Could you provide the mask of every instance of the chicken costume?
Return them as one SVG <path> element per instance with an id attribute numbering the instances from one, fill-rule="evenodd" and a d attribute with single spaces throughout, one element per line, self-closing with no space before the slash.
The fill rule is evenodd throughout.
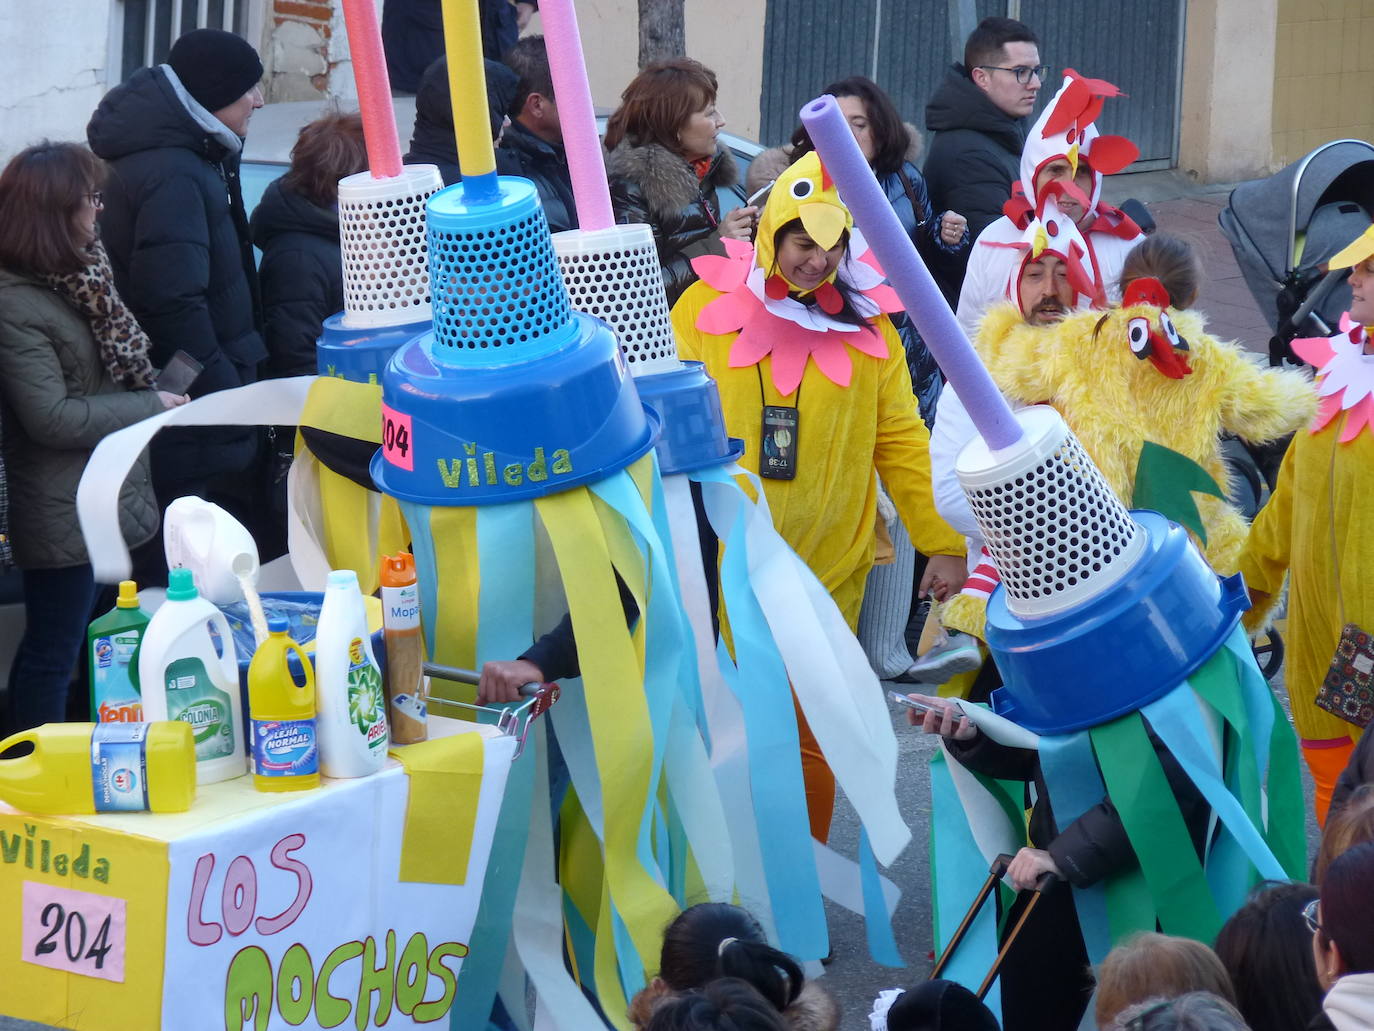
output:
<path id="1" fill-rule="evenodd" d="M 1080 311 L 1049 327 L 1033 327 L 1011 304 L 994 308 L 984 321 L 976 349 L 1013 407 L 1047 402 L 1062 414 L 1122 502 L 1131 504 L 1141 450 L 1146 440 L 1182 454 L 1202 467 L 1221 485 L 1228 477 L 1218 438 L 1223 431 L 1257 444 L 1295 431 L 1310 419 L 1317 405 L 1309 383 L 1299 372 L 1262 368 L 1257 357 L 1207 334 L 1202 317 L 1191 311 L 1164 310 L 1164 297 L 1133 291 L 1127 297 L 1140 302 L 1106 312 Z M 1223 576 L 1236 572 L 1249 528 L 1241 514 L 1226 500 L 1205 495 L 1197 500 L 1206 534 L 1205 558 Z M 966 593 L 949 604 L 944 618 L 952 625 L 981 634 L 982 607 Z"/>
<path id="2" fill-rule="evenodd" d="M 856 233 L 834 276 L 815 290 L 817 305 L 806 305 L 787 294 L 794 288 L 774 270 L 774 236 L 779 228 L 798 217 L 816 242 L 831 248 L 853 222 L 813 152 L 800 159 L 778 178 L 760 219 L 757 249 L 727 239 L 728 258 L 706 256 L 693 262 L 701 280 L 681 296 L 671 312 L 682 358 L 702 361 L 719 386 L 728 429 L 745 440 L 744 466 L 759 471 L 764 405 L 797 408 L 796 475 L 791 481 L 763 478 L 763 488 L 777 529 L 829 590 L 852 629 L 856 626 L 866 578 L 873 561 L 878 488 L 872 471 L 877 468 L 918 550 L 929 555 L 963 555 L 963 541 L 936 514 L 931 493 L 928 435 L 915 406 L 901 342 L 885 313 L 900 306 L 874 267 L 863 260 L 866 248 Z M 856 306 L 868 321 L 858 327 L 828 314 L 836 276 L 851 287 Z"/>
<path id="3" fill-rule="evenodd" d="M 1019 181 L 1013 185 L 1013 195 L 1003 207 L 1004 216 L 987 227 L 973 245 L 957 308 L 958 319 L 970 339 L 976 339 L 978 323 L 991 306 L 1005 299 L 1006 282 L 1019 262 L 1006 248 L 1036 234 L 1038 223 L 1042 221 L 1050 191 L 1036 189 L 1036 178 L 1047 165 L 1061 158 L 1076 171 L 1081 160 L 1091 165 L 1092 187 L 1087 195 L 1071 182 L 1062 185 L 1092 216 L 1082 228 L 1091 281 L 1079 290 L 1078 303 L 1101 305 L 1117 300 L 1116 285 L 1126 253 L 1142 238 L 1139 227 L 1122 212 L 1101 202 L 1103 175 L 1117 173 L 1136 159 L 1139 150 L 1125 137 L 1100 134 L 1094 124 L 1106 98 L 1122 95 L 1116 87 L 1102 80 L 1086 78 L 1067 68 L 1063 85 L 1030 130 L 1021 158 Z"/>
<path id="4" fill-rule="evenodd" d="M 1339 336 L 1292 341 L 1295 352 L 1317 368 L 1318 413 L 1306 431 L 1296 435 L 1281 465 L 1276 490 L 1255 520 L 1238 565 L 1250 589 L 1277 596 L 1288 572 L 1290 578 L 1286 665 L 1286 679 L 1293 718 L 1315 784 L 1318 820 L 1324 822 L 1333 787 L 1362 731 L 1314 704 L 1346 622 L 1367 630 L 1374 624 L 1374 535 L 1367 502 L 1374 489 L 1374 355 L 1370 355 L 1369 328 L 1352 322 L 1347 314 L 1341 321 Z M 1351 267 L 1374 255 L 1374 227 L 1329 261 L 1330 268 Z"/>

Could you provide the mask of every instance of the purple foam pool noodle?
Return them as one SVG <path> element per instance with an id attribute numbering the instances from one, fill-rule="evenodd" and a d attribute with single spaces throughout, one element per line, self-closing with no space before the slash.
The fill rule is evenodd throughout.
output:
<path id="1" fill-rule="evenodd" d="M 989 447 L 996 451 L 1016 443 L 1022 436 L 1021 427 L 957 321 L 873 175 L 835 98 L 825 95 L 804 105 L 799 115 L 825 167 L 921 335 Z"/>

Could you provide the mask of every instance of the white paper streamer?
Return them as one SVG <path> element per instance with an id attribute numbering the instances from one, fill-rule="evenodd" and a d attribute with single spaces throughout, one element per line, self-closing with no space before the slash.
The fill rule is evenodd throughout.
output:
<path id="1" fill-rule="evenodd" d="M 96 582 L 116 583 L 129 577 L 132 565 L 128 548 L 119 530 L 119 521 L 110 514 L 118 511 L 119 492 L 132 467 L 156 433 L 165 427 L 186 426 L 224 426 L 297 425 L 313 376 L 269 380 L 203 396 L 184 405 L 164 411 L 107 436 L 94 449 L 77 489 L 77 513 Z"/>

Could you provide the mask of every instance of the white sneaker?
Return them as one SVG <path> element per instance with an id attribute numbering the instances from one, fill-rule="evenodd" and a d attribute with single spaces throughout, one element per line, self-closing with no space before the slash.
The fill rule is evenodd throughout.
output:
<path id="1" fill-rule="evenodd" d="M 938 642 L 924 655 L 917 659 L 898 680 L 908 682 L 942 684 L 958 674 L 978 669 L 983 660 L 976 640 L 970 635 L 957 631 L 948 631 L 944 639 Z"/>

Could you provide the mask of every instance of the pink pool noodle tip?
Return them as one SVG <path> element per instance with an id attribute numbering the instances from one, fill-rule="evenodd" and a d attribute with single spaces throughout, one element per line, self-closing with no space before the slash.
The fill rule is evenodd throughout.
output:
<path id="1" fill-rule="evenodd" d="M 580 227 L 584 231 L 602 230 L 615 224 L 607 182 L 602 145 L 597 132 L 596 121 L 573 0 L 542 0 L 540 10 L 554 87 Z"/>
<path id="2" fill-rule="evenodd" d="M 402 161 L 382 41 L 373 0 L 343 0 L 343 8 L 371 175 L 376 179 L 400 176 L 402 169 Z"/>
<path id="3" fill-rule="evenodd" d="M 989 447 L 996 450 L 1015 444 L 1023 435 L 1019 423 L 972 346 L 878 184 L 833 96 L 826 95 L 803 106 L 800 117 L 823 163 L 912 320 Z"/>

